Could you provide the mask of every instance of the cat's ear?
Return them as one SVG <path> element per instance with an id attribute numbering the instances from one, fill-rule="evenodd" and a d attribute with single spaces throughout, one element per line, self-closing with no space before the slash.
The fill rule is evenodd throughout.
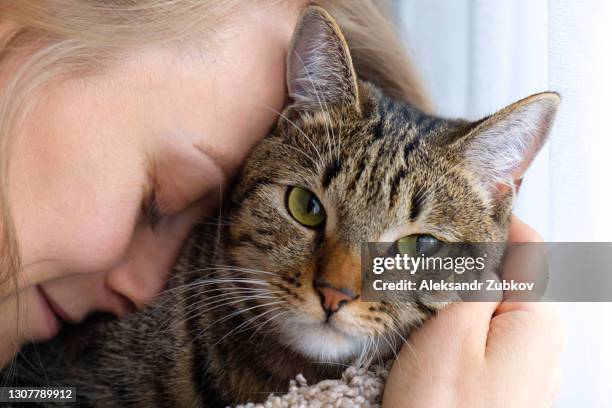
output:
<path id="1" fill-rule="evenodd" d="M 329 13 L 319 6 L 310 6 L 305 9 L 298 23 L 290 45 L 287 60 L 287 80 L 288 92 L 292 102 L 291 108 L 303 111 L 323 110 L 330 106 L 338 105 L 358 107 L 358 93 L 357 78 L 355 73 L 347 44 L 338 26 Z"/>
<path id="2" fill-rule="evenodd" d="M 545 142 L 561 100 L 557 93 L 547 92 L 530 96 L 513 104 L 478 122 L 472 130 L 464 137 L 459 140 L 465 166 L 470 173 L 474 174 L 482 186 L 493 198 L 505 196 L 510 190 L 516 191 L 527 169 Z"/>

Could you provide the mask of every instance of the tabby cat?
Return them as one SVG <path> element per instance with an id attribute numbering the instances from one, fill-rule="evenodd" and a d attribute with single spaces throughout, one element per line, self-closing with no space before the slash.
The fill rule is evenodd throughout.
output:
<path id="1" fill-rule="evenodd" d="M 218 223 L 203 223 L 194 229 L 173 272 L 167 291 L 144 311 L 119 320 L 101 317 L 66 331 L 50 343 L 27 347 L 1 381 L 28 386 L 76 386 L 78 406 L 113 407 L 216 407 L 234 403 L 265 399 L 270 392 L 285 392 L 290 379 L 302 372 L 309 381 L 338 377 L 346 364 L 388 359 L 412 329 L 441 307 L 437 303 L 420 302 L 393 304 L 360 301 L 360 244 L 369 241 L 393 242 L 409 235 L 416 241 L 504 241 L 517 184 L 545 140 L 560 100 L 556 93 L 535 94 L 479 121 L 449 120 L 425 114 L 409 104 L 387 98 L 375 85 L 357 79 L 344 37 L 328 12 L 314 5 L 305 10 L 296 29 L 287 60 L 287 83 L 290 101 L 271 134 L 256 147 L 246 161 Z"/>

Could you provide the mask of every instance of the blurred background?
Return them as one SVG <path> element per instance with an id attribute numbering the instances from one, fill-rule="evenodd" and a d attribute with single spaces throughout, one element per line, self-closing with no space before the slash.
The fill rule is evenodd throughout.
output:
<path id="1" fill-rule="evenodd" d="M 540 232 L 545 241 L 562 242 L 612 241 L 612 103 L 612 0 L 394 0 L 392 4 L 393 16 L 429 92 L 437 112 L 445 116 L 478 119 L 530 94 L 547 90 L 561 93 L 562 103 L 550 140 L 525 177 L 515 212 Z M 612 407 L 612 303 L 558 303 L 566 325 L 567 341 L 563 357 L 564 379 L 556 407 Z M 588 279 L 589 270 L 576 271 Z"/>

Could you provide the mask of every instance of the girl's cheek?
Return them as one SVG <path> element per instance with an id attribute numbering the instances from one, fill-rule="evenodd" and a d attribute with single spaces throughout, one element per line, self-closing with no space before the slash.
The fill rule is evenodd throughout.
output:
<path id="1" fill-rule="evenodd" d="M 41 95 L 40 102 L 23 132 L 15 136 L 11 149 L 9 198 L 22 262 L 26 267 L 26 280 L 31 284 L 69 274 L 94 273 L 109 269 L 119 261 L 128 246 L 139 215 L 142 197 L 146 182 L 146 171 L 134 126 L 126 126 L 133 118 L 129 109 L 113 111 L 111 94 L 94 92 L 82 82 L 77 81 L 51 87 Z"/>
<path id="2" fill-rule="evenodd" d="M 80 194 L 68 192 L 61 197 L 57 197 L 54 201 L 57 205 L 55 209 L 35 208 L 28 206 L 15 207 L 15 222 L 24 268 L 25 277 L 31 284 L 72 274 L 83 274 L 100 272 L 110 269 L 120 262 L 130 244 L 139 215 L 140 197 L 134 197 L 129 200 L 114 199 L 111 191 L 106 192 L 99 189 L 96 191 L 81 190 Z M 107 197 L 107 202 L 98 198 L 103 195 Z M 71 201 L 79 204 L 70 205 Z"/>

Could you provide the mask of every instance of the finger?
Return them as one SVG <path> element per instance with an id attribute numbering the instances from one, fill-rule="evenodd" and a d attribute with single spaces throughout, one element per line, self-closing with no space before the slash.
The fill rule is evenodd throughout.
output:
<path id="1" fill-rule="evenodd" d="M 527 224 L 522 221 L 516 216 L 512 213 L 508 234 L 508 242 L 542 242 L 541 236 L 532 228 Z"/>
<path id="2" fill-rule="evenodd" d="M 510 281 L 529 283 L 535 284 L 532 289 L 525 291 L 506 291 L 504 294 L 504 301 L 535 301 L 540 300 L 542 295 L 545 291 L 548 284 L 549 270 L 545 245 L 539 243 L 543 240 L 536 231 L 517 217 L 512 214 L 508 235 L 508 242 L 504 259 L 504 264 L 502 268 L 502 277 L 504 281 L 512 282 Z"/>
<path id="3" fill-rule="evenodd" d="M 520 301 L 525 302 L 540 301 L 547 288 L 549 280 L 549 265 L 545 246 L 541 243 L 532 242 L 530 243 L 509 243 L 506 247 L 506 251 L 501 271 L 501 277 L 505 283 L 524 283 L 523 287 L 512 290 L 508 290 L 504 291 L 503 296 L 504 301 L 510 301 L 515 302 Z"/>
<path id="4" fill-rule="evenodd" d="M 516 355 L 520 357 L 526 350 L 530 350 L 531 355 L 544 362 L 546 367 L 556 363 L 564 342 L 563 326 L 557 310 L 554 304 L 547 302 L 502 302 L 491 322 L 487 347 L 487 356 L 496 357 Z"/>
<path id="5" fill-rule="evenodd" d="M 558 315 L 557 309 L 553 303 L 549 302 L 511 302 L 503 301 L 498 307 L 494 315 L 496 317 L 506 313 L 517 312 L 525 312 L 537 314 L 537 315 L 553 319 Z"/>
<path id="6" fill-rule="evenodd" d="M 436 317 L 426 322 L 421 329 L 416 332 L 413 337 L 415 343 L 423 342 L 431 350 L 445 350 L 445 353 L 463 353 L 463 355 L 483 355 L 488 335 L 490 322 L 499 304 L 498 302 L 457 302 L 440 311 Z"/>

